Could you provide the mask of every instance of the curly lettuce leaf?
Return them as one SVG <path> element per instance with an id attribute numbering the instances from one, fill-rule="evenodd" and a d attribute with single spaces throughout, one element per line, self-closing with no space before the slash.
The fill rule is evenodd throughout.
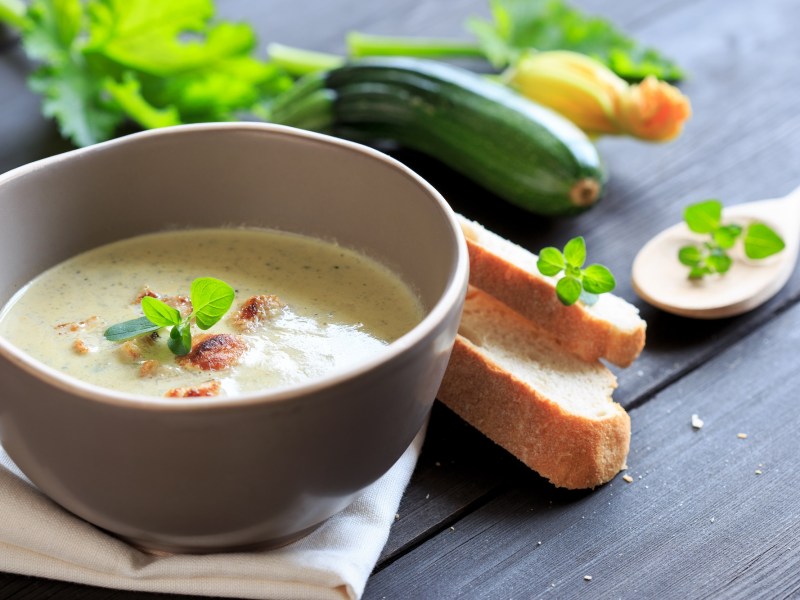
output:
<path id="1" fill-rule="evenodd" d="M 490 0 L 493 21 L 476 18 L 469 19 L 467 26 L 476 36 L 487 57 L 495 67 L 502 68 L 514 63 L 527 50 L 569 50 L 589 55 L 602 62 L 624 79 L 637 80 L 653 75 L 660 79 L 676 81 L 683 78 L 684 74 L 674 62 L 653 49 L 642 46 L 618 30 L 606 20 L 587 16 L 578 10 L 571 8 L 561 0 Z"/>

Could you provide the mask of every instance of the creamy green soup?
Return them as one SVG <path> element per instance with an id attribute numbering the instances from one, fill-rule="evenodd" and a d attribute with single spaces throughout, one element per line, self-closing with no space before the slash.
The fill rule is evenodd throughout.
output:
<path id="1" fill-rule="evenodd" d="M 423 317 L 422 305 L 409 287 L 395 274 L 371 258 L 332 243 L 300 235 L 253 229 L 207 229 L 163 232 L 131 238 L 88 251 L 47 270 L 18 292 L 0 312 L 0 336 L 49 366 L 90 383 L 117 390 L 156 396 L 230 395 L 310 380 L 361 362 L 414 327 Z M 224 363 L 213 368 L 175 357 L 167 347 L 168 330 L 121 343 L 106 340 L 103 335 L 108 326 L 142 316 L 140 301 L 143 295 L 155 296 L 187 313 L 190 282 L 199 277 L 215 277 L 229 283 L 237 293 L 230 312 L 207 333 L 193 328 L 194 344 L 202 342 L 205 333 L 233 346 Z"/>

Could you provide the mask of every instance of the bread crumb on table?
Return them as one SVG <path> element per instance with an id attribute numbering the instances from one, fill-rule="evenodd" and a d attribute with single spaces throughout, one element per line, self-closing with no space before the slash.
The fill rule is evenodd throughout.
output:
<path id="1" fill-rule="evenodd" d="M 755 472 L 756 475 L 760 475 L 762 474 L 762 470 L 760 469 L 756 469 Z"/>
<path id="2" fill-rule="evenodd" d="M 586 575 L 582 578 L 586 581 L 590 581 L 592 580 L 592 576 L 590 575 Z"/>
<path id="3" fill-rule="evenodd" d="M 621 478 L 628 483 L 632 483 L 634 480 L 632 479 L 634 478 L 629 475 L 625 475 Z"/>
<path id="4" fill-rule="evenodd" d="M 696 414 L 692 414 L 691 419 L 691 425 L 694 429 L 698 430 L 702 428 L 704 424 L 703 420 L 699 418 L 700 417 Z"/>
<path id="5" fill-rule="evenodd" d="M 738 433 L 737 436 L 737 438 L 741 439 L 745 439 L 748 437 L 746 433 Z"/>

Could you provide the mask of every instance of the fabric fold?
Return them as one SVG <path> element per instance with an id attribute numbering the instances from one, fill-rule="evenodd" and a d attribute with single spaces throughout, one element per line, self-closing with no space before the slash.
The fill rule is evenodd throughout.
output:
<path id="1" fill-rule="evenodd" d="M 116 589 L 258 599 L 359 599 L 363 593 L 368 578 L 386 542 L 402 496 L 414 469 L 424 440 L 424 426 L 407 450 L 386 474 L 362 492 L 348 508 L 329 519 L 309 535 L 283 548 L 260 552 L 154 556 L 144 553 L 69 513 L 36 489 L 0 447 L 0 561 L 0 571 L 22 574 Z"/>

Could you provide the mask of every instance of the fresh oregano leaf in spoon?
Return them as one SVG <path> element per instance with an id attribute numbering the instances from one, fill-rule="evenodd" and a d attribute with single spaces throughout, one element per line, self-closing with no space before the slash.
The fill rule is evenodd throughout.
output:
<path id="1" fill-rule="evenodd" d="M 693 279 L 701 279 L 707 275 L 727 273 L 734 262 L 727 252 L 733 247 L 744 231 L 743 247 L 745 255 L 751 259 L 762 259 L 773 255 L 783 250 L 786 242 L 772 229 L 763 223 L 752 223 L 745 229 L 737 224 L 722 224 L 722 203 L 718 200 L 708 200 L 687 206 L 684 212 L 684 220 L 691 231 L 701 234 L 707 234 L 711 237 L 703 243 L 683 246 L 678 250 L 678 260 L 689 269 L 688 278 Z"/>

